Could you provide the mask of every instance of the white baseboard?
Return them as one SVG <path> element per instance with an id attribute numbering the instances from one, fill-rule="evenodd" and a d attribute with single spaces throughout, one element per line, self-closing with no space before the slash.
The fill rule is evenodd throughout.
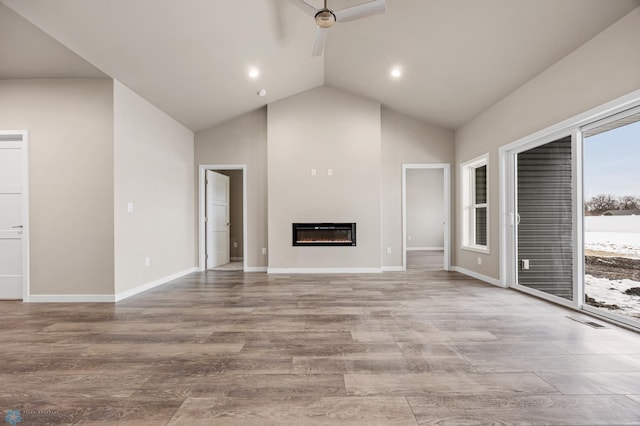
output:
<path id="1" fill-rule="evenodd" d="M 267 272 L 270 274 L 333 274 L 366 273 L 381 273 L 383 269 L 379 268 L 268 268 Z"/>
<path id="2" fill-rule="evenodd" d="M 382 266 L 381 270 L 383 271 L 381 272 L 401 272 L 403 271 L 403 267 L 401 266 Z"/>
<path id="3" fill-rule="evenodd" d="M 112 303 L 120 301 L 132 296 L 167 283 L 171 281 L 198 270 L 196 267 L 194 267 L 153 281 L 114 295 L 38 295 L 29 295 L 25 302 L 34 303 Z"/>
<path id="4" fill-rule="evenodd" d="M 247 266 L 246 268 L 245 266 L 244 272 L 267 272 L 268 267 L 251 267 Z"/>
<path id="5" fill-rule="evenodd" d="M 28 298 L 25 302 L 32 303 L 113 303 L 115 300 L 114 295 L 38 295 L 29 295 Z"/>
<path id="6" fill-rule="evenodd" d="M 406 250 L 409 251 L 443 251 L 444 249 L 444 247 L 407 247 Z"/>
<path id="7" fill-rule="evenodd" d="M 115 295 L 115 302 L 117 302 L 143 292 L 162 285 L 191 273 L 196 272 L 199 268 L 193 267 L 177 273 L 169 275 L 159 279 L 150 282 L 119 293 Z"/>
<path id="8" fill-rule="evenodd" d="M 501 284 L 500 280 L 478 273 L 461 267 L 453 266 L 449 269 L 452 271 L 458 272 L 485 282 L 502 288 L 506 287 Z"/>

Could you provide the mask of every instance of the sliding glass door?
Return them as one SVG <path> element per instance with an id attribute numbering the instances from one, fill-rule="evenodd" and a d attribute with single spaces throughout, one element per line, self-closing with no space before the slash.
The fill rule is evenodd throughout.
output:
<path id="1" fill-rule="evenodd" d="M 516 255 L 515 276 L 515 286 L 533 293 L 567 301 L 574 301 L 574 241 L 573 176 L 572 139 L 570 135 L 515 154 L 515 192 L 514 243 Z"/>
<path id="2" fill-rule="evenodd" d="M 625 322 L 631 322 L 638 326 L 640 319 L 640 110 L 634 109 L 583 127 L 584 249 L 584 309 Z"/>
<path id="3" fill-rule="evenodd" d="M 503 282 L 512 287 L 575 309 L 586 311 L 640 328 L 640 98 L 614 109 L 610 106 L 601 113 L 585 114 L 575 121 L 556 126 L 549 134 L 523 139 L 501 149 L 500 174 L 505 178 L 501 192 L 501 253 Z"/>

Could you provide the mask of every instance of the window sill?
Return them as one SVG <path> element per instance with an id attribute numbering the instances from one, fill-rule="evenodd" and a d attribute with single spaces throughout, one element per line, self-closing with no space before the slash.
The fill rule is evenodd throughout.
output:
<path id="1" fill-rule="evenodd" d="M 482 246 L 473 246 L 463 245 L 461 248 L 462 250 L 471 251 L 484 254 L 490 254 L 490 251 L 488 247 Z"/>

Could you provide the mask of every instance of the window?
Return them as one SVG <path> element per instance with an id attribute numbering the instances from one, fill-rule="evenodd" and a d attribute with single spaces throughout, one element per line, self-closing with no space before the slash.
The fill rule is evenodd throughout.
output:
<path id="1" fill-rule="evenodd" d="M 469 161 L 461 165 L 461 175 L 463 216 L 462 221 L 463 225 L 462 242 L 462 248 L 487 253 L 488 253 L 488 217 L 488 154 Z"/>

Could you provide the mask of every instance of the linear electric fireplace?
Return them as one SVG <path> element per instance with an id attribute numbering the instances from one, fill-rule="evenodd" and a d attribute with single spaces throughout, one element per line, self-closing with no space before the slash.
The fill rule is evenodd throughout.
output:
<path id="1" fill-rule="evenodd" d="M 356 223 L 293 223 L 293 246 L 356 246 Z"/>

